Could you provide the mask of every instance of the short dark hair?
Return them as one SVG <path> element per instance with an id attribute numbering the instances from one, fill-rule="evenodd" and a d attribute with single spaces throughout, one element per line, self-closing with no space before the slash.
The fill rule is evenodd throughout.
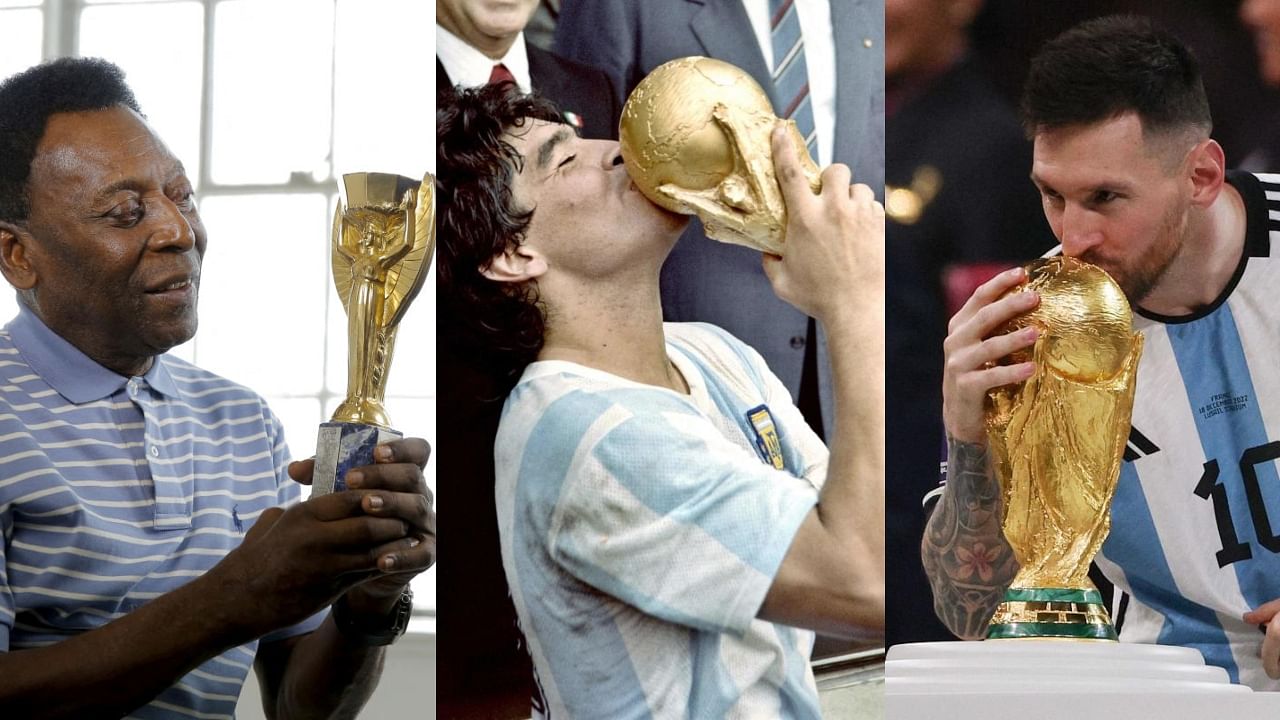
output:
<path id="1" fill-rule="evenodd" d="M 1032 61 L 1021 104 L 1024 128 L 1030 138 L 1043 129 L 1092 124 L 1134 111 L 1140 118 L 1145 136 L 1173 131 L 1202 130 L 1206 136 L 1212 129 L 1212 119 L 1197 60 L 1182 42 L 1146 18 L 1134 16 L 1111 16 L 1085 21 L 1045 44 Z"/>
<path id="2" fill-rule="evenodd" d="M 27 184 L 33 159 L 50 117 L 56 113 L 98 110 L 121 105 L 141 114 L 141 110 L 119 67 L 100 58 L 62 58 L 35 66 L 12 76 L 0 83 L 0 221 L 23 222 L 29 216 L 30 206 Z"/>
<path id="3" fill-rule="evenodd" d="M 541 351 L 546 319 L 535 282 L 508 283 L 491 280 L 482 274 L 494 257 L 522 243 L 534 209 L 517 207 L 512 191 L 512 180 L 522 167 L 523 158 L 503 135 L 535 119 L 562 123 L 562 115 L 551 101 L 520 93 L 512 83 L 503 83 L 441 94 L 437 117 L 437 207 L 438 275 L 442 318 L 448 318 L 452 339 L 479 353 L 478 358 L 509 382 Z"/>

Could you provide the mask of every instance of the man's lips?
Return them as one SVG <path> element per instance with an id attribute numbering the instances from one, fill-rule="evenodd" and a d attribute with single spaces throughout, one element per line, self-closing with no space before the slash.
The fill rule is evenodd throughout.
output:
<path id="1" fill-rule="evenodd" d="M 163 279 L 153 284 L 144 291 L 149 294 L 178 293 L 184 293 L 193 288 L 198 277 L 193 275 L 183 275 L 179 276 L 171 276 Z"/>

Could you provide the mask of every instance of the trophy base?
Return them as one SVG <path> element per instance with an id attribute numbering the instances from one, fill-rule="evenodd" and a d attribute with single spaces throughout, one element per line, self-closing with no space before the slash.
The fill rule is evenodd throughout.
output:
<path id="1" fill-rule="evenodd" d="M 904 643 L 889 647 L 885 666 L 884 709 L 882 717 L 898 720 L 1016 720 L 1180 720 L 1280 718 L 1280 693 L 1251 691 L 1247 686 L 1232 684 L 1225 669 L 1208 664 L 1195 648 L 1131 643 L 1073 642 L 1049 639 L 1011 642 L 964 642 Z"/>
<path id="2" fill-rule="evenodd" d="M 344 479 L 347 472 L 353 468 L 374 464 L 373 451 L 378 444 L 403 438 L 399 432 L 365 424 L 345 422 L 328 422 L 320 425 L 317 442 L 315 466 L 312 478 L 312 497 L 348 489 Z"/>
<path id="3" fill-rule="evenodd" d="M 1006 591 L 1004 600 L 993 615 L 987 631 L 986 639 L 1058 638 L 1062 639 L 1116 641 L 1118 637 L 1111 623 L 1100 593 L 1096 589 L 1052 588 L 1011 588 Z"/>

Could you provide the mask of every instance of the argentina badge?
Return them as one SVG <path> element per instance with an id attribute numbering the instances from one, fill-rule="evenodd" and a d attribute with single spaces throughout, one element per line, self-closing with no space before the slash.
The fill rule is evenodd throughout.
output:
<path id="1" fill-rule="evenodd" d="M 780 439 L 774 419 L 767 405 L 761 405 L 747 411 L 746 416 L 754 434 L 754 442 L 762 460 L 780 470 L 785 468 L 782 452 Z"/>

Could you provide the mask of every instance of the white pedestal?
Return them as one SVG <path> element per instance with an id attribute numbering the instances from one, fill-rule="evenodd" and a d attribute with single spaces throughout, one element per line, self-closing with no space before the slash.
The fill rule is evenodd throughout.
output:
<path id="1" fill-rule="evenodd" d="M 1198 651 L 1190 648 L 1119 643 L 1051 640 L 1002 640 L 998 641 L 902 644 L 889 649 L 886 664 L 886 720 L 999 720 L 1005 718 L 1021 720 L 1132 720 L 1151 717 L 1169 720 L 1256 718 L 1280 718 L 1280 693 L 1255 693 L 1245 686 L 1231 684 L 1224 669 L 1206 665 Z"/>

